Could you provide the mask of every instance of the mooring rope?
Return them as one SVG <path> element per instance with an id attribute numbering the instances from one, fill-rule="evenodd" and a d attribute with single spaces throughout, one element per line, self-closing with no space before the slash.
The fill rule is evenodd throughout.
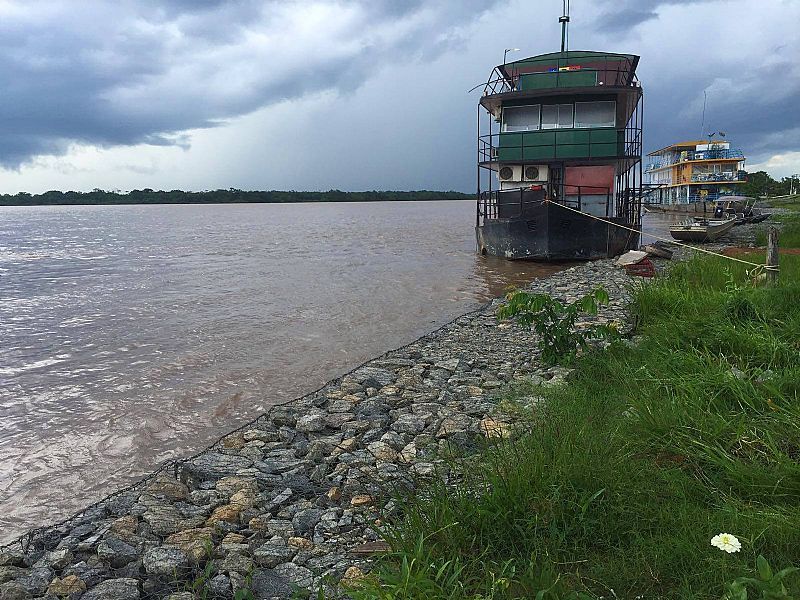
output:
<path id="1" fill-rule="evenodd" d="M 753 277 L 765 270 L 772 271 L 779 271 L 779 266 L 775 266 L 755 263 L 709 250 L 701 248 L 649 233 L 643 233 L 639 230 L 584 212 L 562 204 L 545 199 L 542 203 L 550 203 L 565 209 L 626 230 L 648 236 L 654 239 L 690 249 L 741 263 L 754 267 L 752 271 L 748 270 L 747 275 Z"/>

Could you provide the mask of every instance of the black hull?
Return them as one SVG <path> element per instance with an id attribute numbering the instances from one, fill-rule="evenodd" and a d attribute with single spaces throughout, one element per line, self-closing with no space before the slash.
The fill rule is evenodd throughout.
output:
<path id="1" fill-rule="evenodd" d="M 640 234 L 620 228 L 587 215 L 577 213 L 548 202 L 534 206 L 527 206 L 522 217 L 486 219 L 476 229 L 478 249 L 481 254 L 514 259 L 526 259 L 546 261 L 575 260 L 587 260 L 617 256 L 639 246 Z M 624 226 L 638 228 L 621 218 L 607 218 L 607 220 Z"/>

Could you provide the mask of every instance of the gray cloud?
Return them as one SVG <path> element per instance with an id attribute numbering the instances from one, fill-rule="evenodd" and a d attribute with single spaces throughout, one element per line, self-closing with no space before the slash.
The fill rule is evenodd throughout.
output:
<path id="1" fill-rule="evenodd" d="M 507 47 L 522 47 L 515 59 L 558 49 L 561 2 L 446 0 L 435 3 L 418 0 L 319 0 L 310 2 L 154 0 L 86 1 L 79 12 L 69 0 L 20 1 L 10 13 L 0 3 L 0 119 L 0 164 L 24 165 L 18 173 L 6 172 L 6 186 L 49 187 L 282 187 L 298 189 L 436 187 L 470 190 L 474 179 L 474 126 L 477 95 L 464 92 L 485 79 Z M 722 131 L 757 164 L 776 154 L 798 151 L 800 71 L 793 61 L 800 51 L 794 25 L 800 18 L 800 4 L 779 1 L 707 0 L 688 2 L 649 0 L 572 0 L 571 47 L 641 54 L 639 74 L 645 89 L 645 150 L 700 136 L 703 89 L 708 93 L 707 128 Z M 80 177 L 49 175 L 60 168 L 48 156 L 67 152 L 62 161 L 81 165 Z M 95 152 L 90 146 L 116 147 L 112 152 Z M 155 146 L 126 150 L 125 146 L 139 143 Z M 90 148 L 68 149 L 73 142 L 84 143 Z M 169 146 L 188 149 L 176 154 Z"/>
<path id="2" fill-rule="evenodd" d="M 0 22 L 0 85 L 4 91 L 0 99 L 0 164 L 14 167 L 37 155 L 63 152 L 72 141 L 98 145 L 176 144 L 175 132 L 210 127 L 273 103 L 328 89 L 352 91 L 368 80 L 374 72 L 400 57 L 433 56 L 448 49 L 455 41 L 441 34 L 467 22 L 491 6 L 492 2 L 439 2 L 433 9 L 420 1 L 356 0 L 337 2 L 259 2 L 252 0 L 173 0 L 109 3 L 97 0 L 82 3 L 79 11 L 72 2 L 64 0 L 28 4 L 20 2 Z"/>
<path id="3" fill-rule="evenodd" d="M 635 27 L 647 21 L 658 18 L 658 8 L 669 5 L 689 5 L 710 2 L 715 0 L 619 0 L 603 10 L 599 19 L 599 26 L 604 29 L 615 32 Z"/>

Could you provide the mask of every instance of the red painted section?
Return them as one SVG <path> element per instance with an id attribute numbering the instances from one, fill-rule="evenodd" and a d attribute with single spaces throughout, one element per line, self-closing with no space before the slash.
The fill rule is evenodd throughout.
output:
<path id="1" fill-rule="evenodd" d="M 607 188 L 613 193 L 614 174 L 615 170 L 614 165 L 602 165 L 600 166 L 574 166 L 565 168 L 565 181 L 567 194 L 576 194 L 578 189 L 571 186 L 597 186 L 597 188 L 603 188 L 603 190 L 589 187 L 581 190 L 582 194 L 601 194 L 605 193 L 604 189 Z"/>

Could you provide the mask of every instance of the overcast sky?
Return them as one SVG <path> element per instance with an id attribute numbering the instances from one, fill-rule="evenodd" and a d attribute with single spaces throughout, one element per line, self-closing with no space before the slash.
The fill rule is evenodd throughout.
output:
<path id="1" fill-rule="evenodd" d="M 485 80 L 507 47 L 519 47 L 515 59 L 559 49 L 561 0 L 320 0 L 0 0 L 0 192 L 144 188 L 197 190 L 234 187 L 246 189 L 474 189 L 476 92 L 466 91 Z M 640 54 L 639 76 L 645 91 L 645 151 L 699 136 L 704 90 L 707 94 L 706 131 L 721 131 L 748 156 L 748 170 L 764 168 L 777 177 L 800 171 L 800 0 L 661 1 L 657 0 L 572 0 L 571 48 Z"/>

